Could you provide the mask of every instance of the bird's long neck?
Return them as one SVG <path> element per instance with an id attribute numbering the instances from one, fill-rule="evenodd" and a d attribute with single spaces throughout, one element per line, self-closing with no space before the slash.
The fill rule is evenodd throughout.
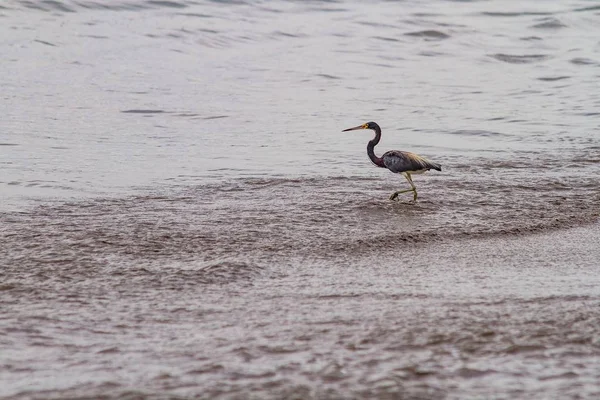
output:
<path id="1" fill-rule="evenodd" d="M 376 156 L 374 152 L 374 148 L 379 142 L 381 138 L 381 130 L 379 126 L 376 126 L 374 130 L 375 132 L 375 137 L 371 140 L 368 142 L 367 149 L 367 153 L 370 159 L 373 163 L 379 167 L 385 167 L 384 162 L 383 164 L 383 159 Z"/>

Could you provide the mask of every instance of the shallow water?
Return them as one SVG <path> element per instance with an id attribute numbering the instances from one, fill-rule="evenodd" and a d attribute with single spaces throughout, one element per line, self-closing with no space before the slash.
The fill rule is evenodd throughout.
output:
<path id="1" fill-rule="evenodd" d="M 553 398 L 596 398 L 599 365 L 597 252 L 600 157 L 599 131 L 600 9 L 594 2 L 394 1 L 367 4 L 356 1 L 124 1 L 107 4 L 85 0 L 60 2 L 7 0 L 0 7 L 1 85 L 0 156 L 0 299 L 4 305 L 0 325 L 0 398 L 82 397 L 367 398 Z M 388 195 L 407 186 L 403 178 L 372 166 L 364 153 L 371 131 L 340 132 L 372 119 L 384 128 L 377 154 L 393 148 L 414 151 L 442 165 L 444 169 L 415 177 L 420 203 L 389 202 Z"/>

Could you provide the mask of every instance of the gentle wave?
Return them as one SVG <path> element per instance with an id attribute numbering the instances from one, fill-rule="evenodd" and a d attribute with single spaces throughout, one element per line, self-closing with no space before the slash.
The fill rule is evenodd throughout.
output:
<path id="1" fill-rule="evenodd" d="M 424 31 L 419 31 L 406 33 L 403 35 L 407 36 L 418 37 L 427 39 L 432 40 L 440 40 L 447 39 L 451 37 L 450 35 L 440 31 L 434 30 L 422 30 Z"/>
<path id="2" fill-rule="evenodd" d="M 515 55 L 498 53 L 490 56 L 497 60 L 512 64 L 525 64 L 541 62 L 551 58 L 549 55 L 541 54 L 519 55 Z"/>
<path id="3" fill-rule="evenodd" d="M 567 27 L 567 25 L 563 23 L 558 19 L 554 18 L 546 18 L 541 22 L 534 25 L 531 27 L 538 29 L 549 29 L 553 30 Z"/>
<path id="4" fill-rule="evenodd" d="M 407 185 L 400 176 L 388 179 L 350 177 L 295 179 L 252 178 L 200 186 L 175 193 L 127 198 L 86 201 L 38 208 L 24 214 L 6 214 L 1 217 L 3 229 L 0 237 L 10 253 L 4 253 L 4 259 L 20 259 L 22 265 L 61 264 L 98 265 L 107 253 L 119 260 L 132 257 L 138 264 L 207 262 L 206 266 L 192 273 L 202 274 L 201 280 L 210 283 L 222 283 L 239 279 L 249 279 L 260 273 L 260 267 L 240 260 L 255 257 L 265 260 L 275 260 L 279 257 L 309 253 L 317 257 L 345 257 L 368 251 L 395 250 L 411 243 L 461 239 L 494 235 L 513 235 L 567 227 L 595 221 L 598 215 L 595 206 L 600 200 L 593 177 L 570 181 L 574 188 L 567 188 L 561 179 L 550 179 L 535 175 L 537 163 L 525 158 L 504 162 L 482 162 L 465 166 L 444 164 L 446 172 L 415 178 L 421 201 L 416 205 L 408 204 L 409 196 L 393 203 L 387 199 L 391 192 Z M 598 153 L 591 152 L 583 166 L 598 166 Z M 579 203 L 576 209 L 565 198 L 566 192 Z M 453 178 L 453 172 L 462 170 L 463 179 Z"/>

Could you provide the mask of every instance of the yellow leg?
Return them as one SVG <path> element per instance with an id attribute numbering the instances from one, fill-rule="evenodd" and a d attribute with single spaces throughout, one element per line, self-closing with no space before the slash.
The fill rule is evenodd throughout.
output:
<path id="1" fill-rule="evenodd" d="M 403 175 L 407 180 L 411 186 L 411 189 L 407 189 L 394 192 L 390 197 L 390 200 L 395 200 L 398 196 L 400 194 L 413 191 L 413 201 L 416 202 L 417 200 L 417 192 L 416 187 L 413 182 L 410 173 L 405 172 Z"/>
<path id="2" fill-rule="evenodd" d="M 414 191 L 414 196 L 413 201 L 416 202 L 417 200 L 417 192 L 416 187 L 414 184 L 410 173 L 405 173 L 405 176 L 409 182 L 412 188 L 413 193 Z"/>

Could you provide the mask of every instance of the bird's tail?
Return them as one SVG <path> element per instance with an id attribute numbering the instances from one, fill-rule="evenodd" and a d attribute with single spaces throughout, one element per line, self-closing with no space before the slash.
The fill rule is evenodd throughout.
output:
<path id="1" fill-rule="evenodd" d="M 428 166 L 430 169 L 434 169 L 438 171 L 442 171 L 442 169 L 441 165 L 433 162 L 427 161 Z"/>

